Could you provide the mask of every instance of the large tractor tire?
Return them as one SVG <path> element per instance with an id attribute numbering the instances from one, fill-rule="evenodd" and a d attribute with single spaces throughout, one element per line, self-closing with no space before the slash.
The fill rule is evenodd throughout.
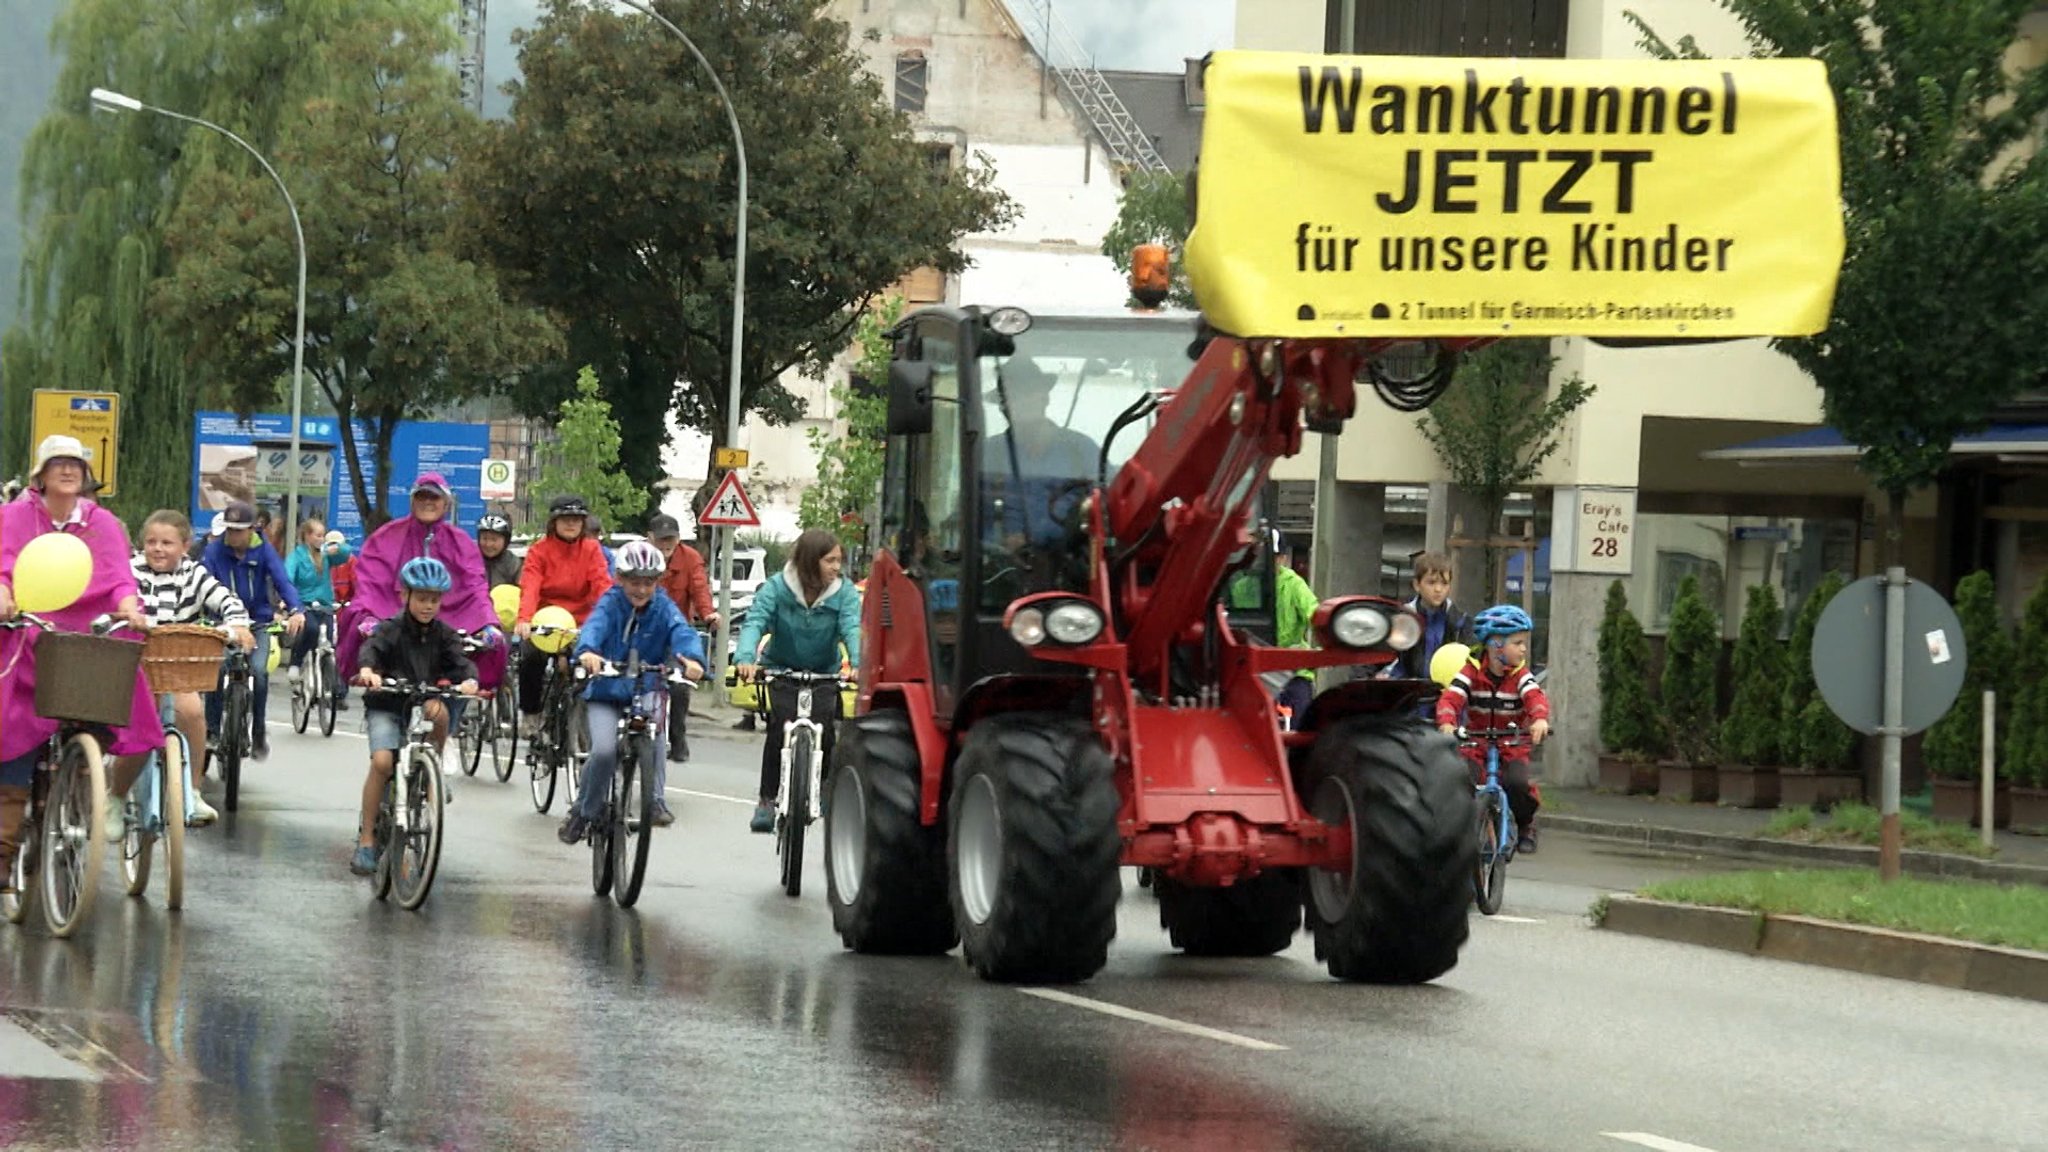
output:
<path id="1" fill-rule="evenodd" d="M 834 926 L 848 950 L 869 954 L 934 955 L 949 951 L 959 940 L 948 899 L 943 828 L 921 825 L 921 771 L 908 719 L 901 712 L 873 712 L 840 728 L 832 768 L 826 780 L 825 849 L 828 896 Z"/>
<path id="2" fill-rule="evenodd" d="M 1219 957 L 1264 957 L 1286 950 L 1304 921 L 1299 874 L 1292 870 L 1273 870 L 1222 888 L 1191 887 L 1160 876 L 1152 882 L 1159 901 L 1160 924 L 1168 933 L 1173 946 L 1192 956 Z"/>
<path id="3" fill-rule="evenodd" d="M 949 806 L 950 898 L 966 961 L 987 980 L 1010 982 L 1055 983 L 1085 980 L 1103 967 L 1116 927 L 1116 906 L 1121 894 L 1119 800 L 1110 759 L 1086 720 L 1051 714 L 1030 713 L 988 718 L 972 726 L 959 760 Z"/>
<path id="4" fill-rule="evenodd" d="M 1314 934 L 1316 955 L 1338 979 L 1389 984 L 1430 982 L 1453 968 L 1468 934 L 1473 870 L 1476 865 L 1473 788 L 1453 742 L 1417 719 L 1381 716 L 1350 719 L 1322 732 L 1312 749 L 1301 790 L 1309 813 L 1327 824 L 1351 827 L 1353 850 L 1349 872 L 1306 868 L 1307 918 Z"/>

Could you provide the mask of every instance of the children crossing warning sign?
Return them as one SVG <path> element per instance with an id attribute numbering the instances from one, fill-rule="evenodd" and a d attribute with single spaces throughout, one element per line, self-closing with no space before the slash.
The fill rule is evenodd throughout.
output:
<path id="1" fill-rule="evenodd" d="M 734 527 L 760 527 L 760 519 L 742 484 L 739 473 L 728 471 L 698 519 L 698 523 L 704 525 Z"/>

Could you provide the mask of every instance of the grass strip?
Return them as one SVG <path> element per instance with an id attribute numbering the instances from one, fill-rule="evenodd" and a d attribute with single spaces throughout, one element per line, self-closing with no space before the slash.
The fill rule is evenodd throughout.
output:
<path id="1" fill-rule="evenodd" d="M 1932 935 L 1980 943 L 2048 952 L 2048 889 L 2030 885 L 2005 886 L 1977 881 L 1905 879 L 1882 884 L 1874 870 L 1830 869 L 1820 870 L 1736 872 L 1676 880 L 1645 888 L 1639 895 L 1671 902 L 1793 915 Z"/>
<path id="2" fill-rule="evenodd" d="M 1869 805 L 1844 803 L 1823 815 L 1803 806 L 1780 810 L 1762 830 L 1765 837 L 1808 843 L 1878 846 L 1881 814 Z M 1996 854 L 1996 849 L 1983 845 L 1977 831 L 1963 824 L 1932 820 L 1911 811 L 1901 811 L 1901 826 L 1904 848 L 1988 858 Z"/>

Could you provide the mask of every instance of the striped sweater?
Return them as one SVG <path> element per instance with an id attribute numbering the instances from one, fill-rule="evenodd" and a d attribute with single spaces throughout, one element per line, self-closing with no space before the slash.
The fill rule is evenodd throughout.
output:
<path id="1" fill-rule="evenodd" d="M 182 559 L 177 569 L 168 573 L 160 573 L 151 568 L 139 552 L 132 559 L 142 608 L 153 624 L 219 623 L 247 627 L 251 622 L 245 606 L 228 588 L 192 559 Z"/>
<path id="2" fill-rule="evenodd" d="M 1439 725 L 1460 723 L 1461 715 L 1467 731 L 1474 733 L 1504 731 L 1510 728 L 1525 730 L 1537 721 L 1550 719 L 1549 699 L 1524 663 L 1496 677 L 1487 666 L 1484 652 L 1476 652 L 1437 699 L 1436 721 Z M 1526 744 L 1510 744 L 1500 748 L 1503 761 L 1528 760 L 1531 754 Z M 1482 745 L 1472 744 L 1460 750 L 1467 759 L 1484 764 L 1485 754 Z"/>

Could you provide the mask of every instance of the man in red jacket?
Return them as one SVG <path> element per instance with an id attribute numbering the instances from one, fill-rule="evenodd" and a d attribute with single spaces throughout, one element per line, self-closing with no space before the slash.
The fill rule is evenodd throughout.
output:
<path id="1" fill-rule="evenodd" d="M 666 557 L 666 567 L 659 584 L 660 589 L 670 597 L 685 616 L 711 635 L 709 642 L 716 642 L 719 618 L 713 603 L 705 561 L 695 548 L 681 545 L 680 525 L 675 517 L 658 513 L 648 521 L 648 539 Z M 689 757 L 686 735 L 689 689 L 675 686 L 671 690 L 668 759 L 676 763 L 686 762 Z"/>

